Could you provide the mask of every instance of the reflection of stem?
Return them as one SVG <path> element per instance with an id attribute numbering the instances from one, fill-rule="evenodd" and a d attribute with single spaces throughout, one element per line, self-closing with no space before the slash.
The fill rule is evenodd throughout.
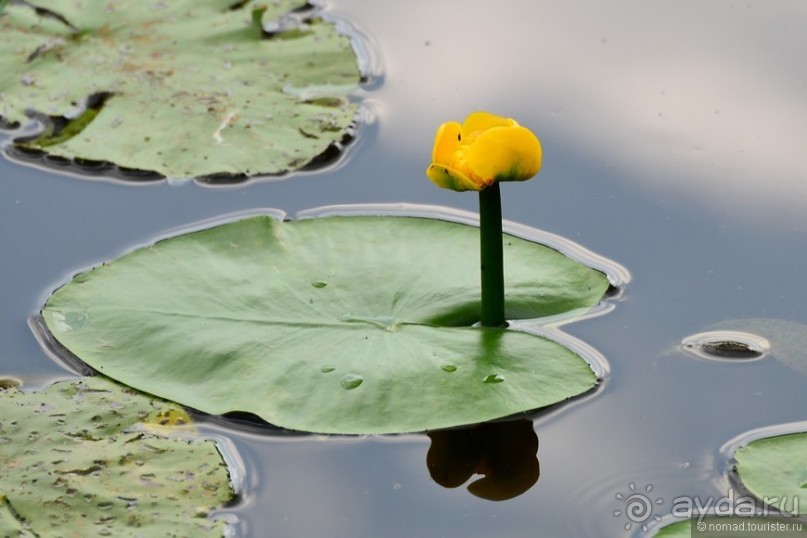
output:
<path id="1" fill-rule="evenodd" d="M 481 285 L 481 325 L 487 327 L 500 327 L 506 325 L 505 318 L 502 230 L 502 215 L 499 183 L 495 182 L 479 192 L 480 218 Z"/>

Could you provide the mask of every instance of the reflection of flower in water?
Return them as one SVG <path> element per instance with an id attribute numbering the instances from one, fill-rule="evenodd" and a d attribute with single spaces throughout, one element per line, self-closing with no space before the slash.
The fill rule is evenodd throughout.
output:
<path id="1" fill-rule="evenodd" d="M 537 456 L 538 438 L 529 419 L 482 424 L 463 428 L 428 432 L 431 443 L 427 456 L 427 465 L 432 479 L 443 487 L 452 488 L 462 485 L 475 474 L 484 476 L 472 482 L 466 488 L 475 496 L 490 500 L 505 500 L 523 494 L 538 481 L 540 470 Z"/>

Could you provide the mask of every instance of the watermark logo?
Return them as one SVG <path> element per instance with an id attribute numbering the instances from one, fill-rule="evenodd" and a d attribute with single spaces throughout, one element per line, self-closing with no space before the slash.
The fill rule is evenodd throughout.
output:
<path id="1" fill-rule="evenodd" d="M 680 496 L 672 499 L 669 514 L 678 519 L 697 519 L 697 529 L 705 528 L 704 519 L 708 516 L 731 518 L 766 518 L 770 516 L 787 517 L 799 516 L 799 497 L 766 497 L 759 499 L 749 496 L 738 496 L 733 488 L 728 490 L 727 495 L 720 497 L 711 496 L 706 498 L 700 497 Z M 647 532 L 650 524 L 663 520 L 660 514 L 664 499 L 653 494 L 653 486 L 649 484 L 639 489 L 635 483 L 629 483 L 627 491 L 615 493 L 615 498 L 620 504 L 613 513 L 613 517 L 625 519 L 624 530 L 629 531 L 636 526 Z"/>
<path id="2" fill-rule="evenodd" d="M 621 506 L 613 512 L 613 516 L 619 518 L 623 517 L 627 520 L 624 526 L 624 530 L 631 530 L 634 525 L 640 525 L 643 531 L 647 531 L 648 527 L 647 523 L 651 520 L 660 521 L 662 517 L 654 512 L 664 503 L 663 498 L 652 496 L 653 485 L 648 484 L 641 490 L 637 489 L 636 483 L 629 483 L 627 492 L 618 492 L 615 496 L 618 501 L 620 501 Z"/>
<path id="3" fill-rule="evenodd" d="M 721 517 L 737 517 L 744 518 L 773 516 L 773 515 L 794 517 L 799 515 L 799 498 L 786 496 L 778 497 L 764 497 L 758 500 L 750 496 L 737 496 L 733 488 L 728 490 L 728 495 L 718 498 L 711 496 L 706 498 L 681 496 L 673 499 L 671 512 L 674 517 L 681 518 L 692 518 L 697 517 L 699 523 L 702 523 L 704 517 L 708 514 Z"/>

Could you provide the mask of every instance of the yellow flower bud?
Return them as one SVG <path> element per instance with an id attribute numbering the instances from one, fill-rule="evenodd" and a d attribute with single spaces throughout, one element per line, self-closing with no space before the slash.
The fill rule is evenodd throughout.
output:
<path id="1" fill-rule="evenodd" d="M 485 112 L 474 112 L 467 117 L 463 123 L 447 122 L 440 126 L 436 133 L 431 163 L 426 172 L 428 178 L 438 186 L 458 191 L 474 190 L 479 191 L 497 181 L 521 181 L 529 179 L 539 172 L 542 161 L 542 150 L 539 139 L 529 130 L 519 125 L 515 120 L 498 116 Z"/>

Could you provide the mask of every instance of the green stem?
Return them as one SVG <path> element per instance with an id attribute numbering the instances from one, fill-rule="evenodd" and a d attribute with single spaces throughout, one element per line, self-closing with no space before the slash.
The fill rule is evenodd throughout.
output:
<path id="1" fill-rule="evenodd" d="M 481 325 L 487 327 L 501 327 L 506 325 L 505 314 L 502 229 L 502 219 L 500 189 L 498 181 L 479 192 L 480 214 L 481 290 Z"/>

